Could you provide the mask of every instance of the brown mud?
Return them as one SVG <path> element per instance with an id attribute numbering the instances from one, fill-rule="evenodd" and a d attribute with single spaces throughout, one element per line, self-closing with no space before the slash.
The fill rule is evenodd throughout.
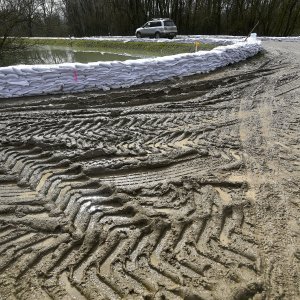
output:
<path id="1" fill-rule="evenodd" d="M 0 299 L 183 299 L 187 300 L 240 299 L 300 299 L 300 227 L 299 218 L 300 204 L 299 189 L 300 43 L 265 42 L 266 52 L 250 60 L 207 75 L 178 78 L 160 83 L 130 89 L 99 93 L 0 100 Z"/>

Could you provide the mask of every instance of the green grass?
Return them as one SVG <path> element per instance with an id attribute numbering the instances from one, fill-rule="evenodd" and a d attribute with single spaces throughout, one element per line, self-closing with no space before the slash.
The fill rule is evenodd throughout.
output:
<path id="1" fill-rule="evenodd" d="M 54 46 L 64 46 L 71 47 L 78 50 L 96 50 L 105 52 L 122 53 L 126 52 L 133 55 L 158 56 L 162 56 L 183 53 L 190 53 L 195 52 L 195 44 L 181 43 L 159 42 L 147 42 L 133 41 L 129 42 L 115 41 L 84 40 L 76 39 L 77 40 L 71 39 L 36 39 L 32 38 L 30 39 L 24 39 L 24 42 L 29 45 Z M 201 42 L 199 47 L 198 45 L 198 50 L 211 50 L 216 46 L 209 44 L 202 44 Z"/>

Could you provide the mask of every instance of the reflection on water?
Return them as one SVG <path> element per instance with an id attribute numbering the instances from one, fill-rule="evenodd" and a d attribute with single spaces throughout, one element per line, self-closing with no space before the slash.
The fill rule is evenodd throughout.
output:
<path id="1" fill-rule="evenodd" d="M 100 61 L 109 61 L 116 60 L 123 61 L 129 59 L 135 59 L 140 58 L 134 56 L 103 52 L 97 51 L 93 51 L 75 50 L 69 47 L 47 46 L 40 46 L 32 48 L 19 52 L 7 53 L 2 61 L 0 61 L 0 66 L 5 66 L 23 64 L 56 64 L 68 62 L 73 62 L 84 63 Z"/>

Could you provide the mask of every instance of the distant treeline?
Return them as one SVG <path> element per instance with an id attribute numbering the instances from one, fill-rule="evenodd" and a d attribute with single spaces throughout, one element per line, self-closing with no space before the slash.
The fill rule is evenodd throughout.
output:
<path id="1" fill-rule="evenodd" d="M 300 35 L 300 0 L 0 0 L 0 36 L 18 35 L 23 36 L 66 36 L 70 35 L 79 36 L 114 35 L 134 35 L 135 29 L 150 19 L 156 17 L 170 17 L 175 21 L 180 34 L 217 34 L 246 35 L 259 20 L 259 24 L 255 30 L 259 35 L 276 36 Z"/>
<path id="2" fill-rule="evenodd" d="M 256 32 L 261 35 L 283 36 L 300 34 L 300 0 L 64 0 L 66 16 L 70 30 L 75 35 L 81 36 L 90 35 L 102 35 L 109 34 L 132 35 L 137 27 L 154 17 L 169 17 L 173 19 L 177 25 L 180 34 L 222 34 L 245 35 L 259 22 Z"/>

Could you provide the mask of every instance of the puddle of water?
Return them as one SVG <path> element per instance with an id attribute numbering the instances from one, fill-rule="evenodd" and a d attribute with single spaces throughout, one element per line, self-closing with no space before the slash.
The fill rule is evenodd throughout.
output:
<path id="1" fill-rule="evenodd" d="M 142 57 L 132 56 L 128 54 L 121 54 L 106 52 L 97 51 L 79 50 L 70 47 L 58 46 L 35 46 L 22 51 L 9 53 L 5 54 L 4 59 L 0 61 L 0 66 L 6 66 L 22 64 L 48 64 L 71 63 L 77 62 L 80 63 L 84 63 L 102 61 L 111 61 L 115 60 L 122 61 L 130 59 L 137 59 Z"/>

